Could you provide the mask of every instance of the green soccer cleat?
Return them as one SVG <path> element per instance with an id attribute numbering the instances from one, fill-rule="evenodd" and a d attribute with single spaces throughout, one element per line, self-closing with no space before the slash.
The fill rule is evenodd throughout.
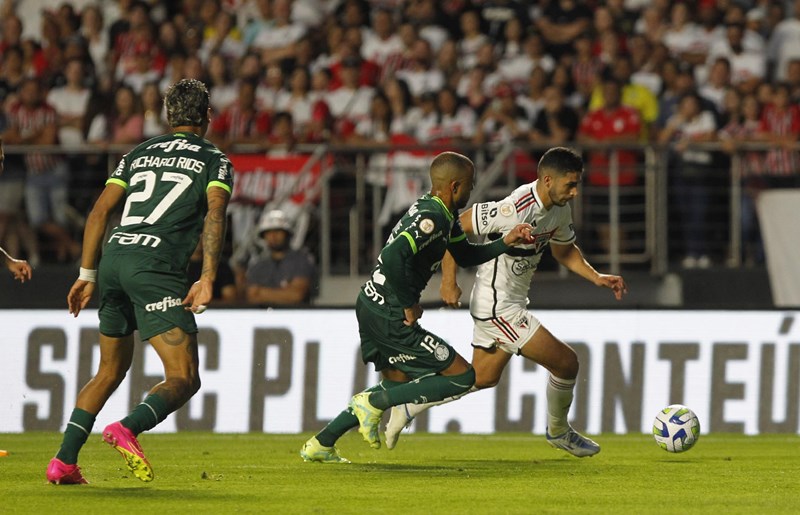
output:
<path id="1" fill-rule="evenodd" d="M 338 450 L 335 446 L 327 447 L 321 444 L 316 437 L 313 437 L 308 440 L 300 451 L 300 455 L 305 462 L 336 463 L 351 463 L 349 460 L 339 455 Z"/>
<path id="2" fill-rule="evenodd" d="M 406 404 L 391 407 L 390 418 L 385 429 L 385 442 L 388 449 L 392 450 L 396 446 L 402 431 L 410 426 L 414 419 L 414 417 L 410 415 Z"/>
<path id="3" fill-rule="evenodd" d="M 379 426 L 383 411 L 371 405 L 369 398 L 370 392 L 362 392 L 352 397 L 349 406 L 359 422 L 359 432 L 367 443 L 374 449 L 379 449 L 381 445 L 379 434 Z"/>

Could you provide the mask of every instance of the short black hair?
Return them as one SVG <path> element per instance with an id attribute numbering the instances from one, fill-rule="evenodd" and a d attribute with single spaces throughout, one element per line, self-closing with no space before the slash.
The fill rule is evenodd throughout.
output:
<path id="1" fill-rule="evenodd" d="M 171 127 L 187 126 L 196 127 L 201 127 L 207 119 L 207 114 L 209 106 L 209 94 L 206 85 L 201 81 L 194 79 L 183 79 L 171 86 L 167 92 L 165 101 L 168 122 Z"/>
<path id="2" fill-rule="evenodd" d="M 548 170 L 552 171 L 559 175 L 564 175 L 568 173 L 575 172 L 583 173 L 584 169 L 584 165 L 582 157 L 574 150 L 564 147 L 553 147 L 545 152 L 539 161 L 538 168 L 541 172 Z"/>

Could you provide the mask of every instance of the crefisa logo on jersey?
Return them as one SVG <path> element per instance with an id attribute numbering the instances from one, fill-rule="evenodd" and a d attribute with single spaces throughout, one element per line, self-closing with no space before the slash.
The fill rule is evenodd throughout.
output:
<path id="1" fill-rule="evenodd" d="M 168 308 L 182 306 L 182 300 L 179 298 L 175 298 L 168 296 L 157 302 L 150 303 L 145 306 L 146 311 L 151 312 L 155 311 L 159 311 L 166 312 Z"/>

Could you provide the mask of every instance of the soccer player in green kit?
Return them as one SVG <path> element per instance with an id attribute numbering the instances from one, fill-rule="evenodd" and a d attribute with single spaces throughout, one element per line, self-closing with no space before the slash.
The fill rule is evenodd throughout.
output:
<path id="1" fill-rule="evenodd" d="M 172 132 L 144 142 L 122 158 L 89 215 L 84 233 L 80 274 L 67 296 L 69 311 L 76 317 L 87 304 L 96 288 L 99 294 L 100 363 L 97 374 L 81 389 L 63 437 L 61 448 L 47 467 L 47 480 L 55 484 L 86 484 L 77 463 L 78 453 L 90 434 L 96 416 L 124 378 L 133 358 L 133 330 L 138 330 L 142 340 L 149 340 L 164 365 L 165 380 L 152 388 L 146 398 L 128 416 L 105 427 L 102 439 L 121 453 L 133 475 L 145 482 L 153 480 L 154 473 L 136 438 L 141 432 L 151 429 L 190 399 L 199 389 L 197 329 L 193 314 L 202 312 L 211 299 L 226 228 L 226 211 L 233 183 L 233 170 L 227 157 L 205 138 L 210 116 L 208 90 L 202 82 L 185 78 L 172 86 L 166 96 L 167 117 Z M 186 274 L 188 261 L 201 236 L 204 250 L 202 274 L 190 288 Z M 124 204 L 120 224 L 112 230 L 97 266 L 109 216 L 123 200 Z"/>
<path id="2" fill-rule="evenodd" d="M 517 225 L 502 238 L 485 245 L 474 245 L 468 242 L 459 222 L 457 212 L 466 206 L 474 184 L 475 166 L 466 156 L 452 152 L 443 152 L 435 157 L 430 168 L 431 192 L 417 200 L 395 226 L 380 255 L 370 278 L 361 289 L 356 304 L 362 355 L 365 363 L 372 362 L 382 375 L 381 383 L 354 396 L 346 409 L 303 446 L 299 454 L 305 461 L 347 463 L 334 446 L 339 437 L 357 425 L 364 439 L 376 450 L 381 445 L 378 429 L 382 412 L 392 406 L 409 402 L 413 403 L 430 402 L 468 391 L 475 382 L 475 373 L 470 364 L 440 337 L 422 328 L 418 322 L 422 314 L 420 295 L 448 250 L 460 266 L 472 266 L 491 260 L 516 245 L 530 242 L 531 225 L 525 223 Z"/>

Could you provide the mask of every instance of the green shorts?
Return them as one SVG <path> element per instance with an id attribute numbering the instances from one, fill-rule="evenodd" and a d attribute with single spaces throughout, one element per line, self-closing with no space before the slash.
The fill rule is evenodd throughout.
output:
<path id="1" fill-rule="evenodd" d="M 188 292 L 188 283 L 185 270 L 179 270 L 174 264 L 140 254 L 109 254 L 101 258 L 98 273 L 100 334 L 112 337 L 120 337 L 129 335 L 138 328 L 142 341 L 163 333 L 178 326 L 188 334 L 198 332 L 193 313 L 184 309 L 181 302 Z"/>
<path id="2" fill-rule="evenodd" d="M 367 306 L 372 302 L 359 294 L 356 305 L 356 314 L 358 321 L 363 363 L 373 362 L 377 371 L 387 368 L 395 368 L 405 373 L 413 379 L 443 371 L 451 365 L 457 354 L 451 346 L 438 336 L 424 329 L 417 323 L 410 327 L 405 325 L 403 320 L 388 318 L 377 313 Z"/>

